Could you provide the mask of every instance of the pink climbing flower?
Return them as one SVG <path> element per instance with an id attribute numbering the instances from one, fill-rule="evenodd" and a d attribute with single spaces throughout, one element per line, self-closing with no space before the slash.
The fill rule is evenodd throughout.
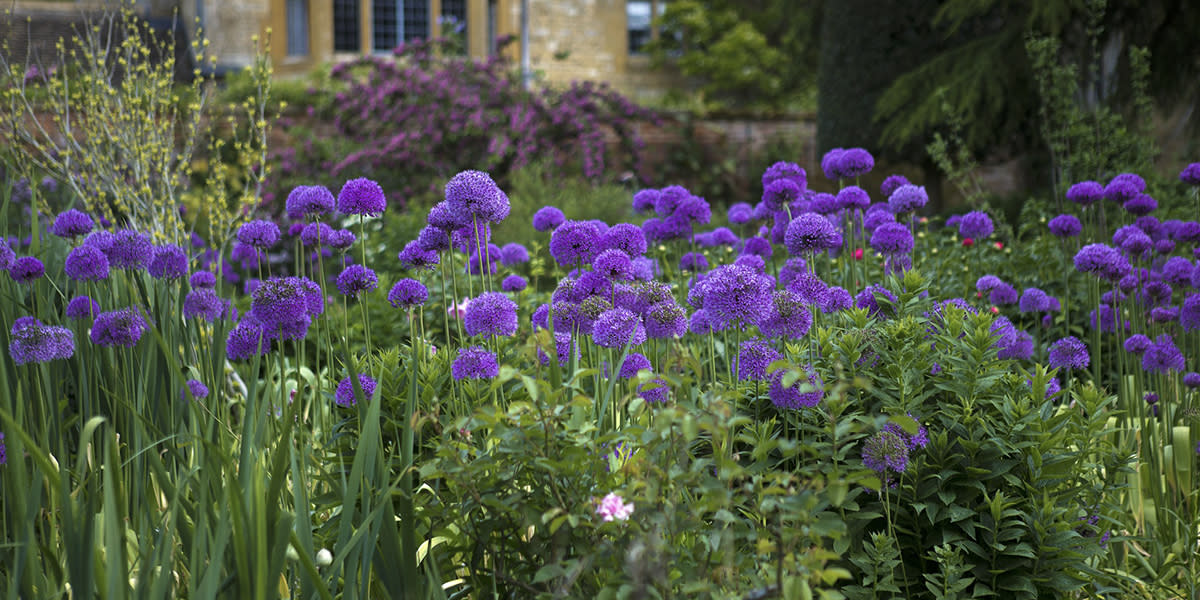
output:
<path id="1" fill-rule="evenodd" d="M 627 520 L 634 511 L 634 504 L 626 504 L 620 496 L 614 493 L 610 493 L 601 500 L 599 505 L 596 510 L 596 513 L 602 516 L 604 521 Z"/>

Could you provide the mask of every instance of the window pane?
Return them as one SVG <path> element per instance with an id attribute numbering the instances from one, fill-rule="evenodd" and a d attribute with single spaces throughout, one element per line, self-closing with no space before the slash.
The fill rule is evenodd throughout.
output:
<path id="1" fill-rule="evenodd" d="M 359 52 L 361 48 L 359 34 L 359 5 L 358 0 L 333 0 L 334 50 L 344 52 Z"/>
<path id="2" fill-rule="evenodd" d="M 373 40 L 372 47 L 375 51 L 390 51 L 399 44 L 400 36 L 400 12 L 399 0 L 372 0 L 372 36 Z"/>
<path id="3" fill-rule="evenodd" d="M 429 0 L 402 0 L 403 14 L 403 40 L 408 41 L 416 39 L 427 39 L 430 35 L 431 29 Z"/>
<path id="4" fill-rule="evenodd" d="M 286 9 L 286 26 L 287 56 L 307 56 L 309 52 L 309 20 L 307 6 L 308 0 L 287 0 Z"/>
<path id="5" fill-rule="evenodd" d="M 640 53 L 644 45 L 651 40 L 651 0 L 626 0 L 627 14 L 628 46 L 630 53 Z"/>

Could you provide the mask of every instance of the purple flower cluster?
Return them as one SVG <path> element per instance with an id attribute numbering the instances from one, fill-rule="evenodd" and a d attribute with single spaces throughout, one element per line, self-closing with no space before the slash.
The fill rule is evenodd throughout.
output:
<path id="1" fill-rule="evenodd" d="M 354 406 L 357 402 L 357 396 L 354 389 L 354 383 L 351 377 L 346 377 L 338 383 L 335 393 L 335 402 L 340 406 L 347 407 Z M 364 374 L 358 374 L 357 378 L 362 395 L 366 399 L 370 399 L 374 394 L 377 387 L 377 381 L 368 375 Z"/>
<path id="2" fill-rule="evenodd" d="M 515 334 L 518 326 L 517 305 L 503 293 L 497 292 L 486 292 L 468 302 L 464 316 L 464 327 L 467 335 L 502 336 L 511 336 Z"/>
<path id="3" fill-rule="evenodd" d="M 496 355 L 482 347 L 461 348 L 457 356 L 452 362 L 451 367 L 452 376 L 457 380 L 468 379 L 488 379 L 496 377 L 499 373 L 499 366 Z"/>
<path id="4" fill-rule="evenodd" d="M 74 355 L 75 348 L 74 335 L 70 330 L 62 327 L 45 325 L 33 317 L 22 317 L 15 320 L 10 332 L 9 352 L 15 364 L 40 363 L 70 358 Z"/>
<path id="5" fill-rule="evenodd" d="M 378 286 L 378 278 L 375 272 L 364 266 L 355 264 L 347 266 L 337 277 L 336 284 L 338 289 L 345 296 L 356 297 L 361 293 L 375 290 Z"/>
<path id="6" fill-rule="evenodd" d="M 87 234 L 92 231 L 95 225 L 94 220 L 87 214 L 75 209 L 69 209 L 57 215 L 50 229 L 51 233 L 59 237 L 66 238 L 73 238 Z"/>
<path id="7" fill-rule="evenodd" d="M 102 346 L 122 346 L 130 348 L 136 345 L 149 326 L 139 310 L 135 307 L 129 307 L 124 309 L 101 313 L 95 317 L 91 331 L 90 338 L 93 343 Z"/>
<path id="8" fill-rule="evenodd" d="M 380 216 L 386 208 L 386 196 L 378 183 L 372 180 L 364 178 L 357 178 L 345 182 L 337 197 L 337 210 L 344 214 L 352 214 L 368 216 Z"/>
<path id="9" fill-rule="evenodd" d="M 1087 347 L 1084 343 L 1073 336 L 1067 336 L 1056 341 L 1048 349 L 1048 363 L 1051 368 L 1084 369 L 1089 365 L 1090 359 Z"/>
<path id="10" fill-rule="evenodd" d="M 798 409 L 815 406 L 820 403 L 824 392 L 824 383 L 818 374 L 810 366 L 804 369 L 808 377 L 801 376 L 790 386 L 785 387 L 783 381 L 789 369 L 779 369 L 770 375 L 771 382 L 768 392 L 768 397 L 776 407 L 787 409 Z"/>

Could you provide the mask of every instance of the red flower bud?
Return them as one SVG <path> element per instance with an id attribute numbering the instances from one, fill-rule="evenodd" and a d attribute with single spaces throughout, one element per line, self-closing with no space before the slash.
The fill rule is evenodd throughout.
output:
<path id="1" fill-rule="evenodd" d="M 962 245 L 965 247 L 970 247 L 974 245 L 974 241 L 973 238 L 967 237 L 962 240 Z"/>

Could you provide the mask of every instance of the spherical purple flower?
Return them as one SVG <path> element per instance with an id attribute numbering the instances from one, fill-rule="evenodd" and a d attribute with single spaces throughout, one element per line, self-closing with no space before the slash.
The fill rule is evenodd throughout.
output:
<path id="1" fill-rule="evenodd" d="M 750 222 L 753 218 L 753 207 L 746 203 L 736 203 L 727 208 L 727 217 L 730 223 L 740 225 Z"/>
<path id="2" fill-rule="evenodd" d="M 807 334 L 812 324 L 812 314 L 806 306 L 804 301 L 799 295 L 787 290 L 776 290 L 773 295 L 770 310 L 763 320 L 758 323 L 761 334 L 767 337 L 786 337 L 790 339 L 798 339 Z"/>
<path id="3" fill-rule="evenodd" d="M 0 271 L 5 271 L 9 269 L 16 258 L 15 252 L 12 249 L 7 239 L 0 237 Z"/>
<path id="4" fill-rule="evenodd" d="M 1093 273 L 1103 279 L 1113 282 L 1118 281 L 1132 270 L 1128 260 L 1115 249 L 1103 244 L 1091 244 L 1081 248 L 1074 258 L 1074 264 L 1077 271 L 1088 273 Z"/>
<path id="5" fill-rule="evenodd" d="M 646 214 L 653 211 L 661 193 L 656 189 L 642 189 L 635 193 L 632 200 L 632 206 L 634 211 L 639 214 Z"/>
<path id="6" fill-rule="evenodd" d="M 312 287 L 316 286 L 315 282 L 299 277 L 273 277 L 263 282 L 253 293 L 249 315 L 254 316 L 270 338 L 300 339 L 305 336 L 312 319 L 321 312 L 312 297 Z M 320 301 L 319 287 L 317 287 L 316 300 Z"/>
<path id="7" fill-rule="evenodd" d="M 773 248 L 769 241 L 760 237 L 751 237 L 744 240 L 744 244 L 741 251 L 741 255 L 753 255 L 763 257 L 764 259 L 772 257 L 773 252 Z"/>
<path id="8" fill-rule="evenodd" d="M 1015 288 L 1007 283 L 1004 283 L 991 289 L 989 293 L 989 302 L 995 305 L 1003 305 L 1014 304 L 1018 302 L 1018 294 Z"/>
<path id="9" fill-rule="evenodd" d="M 688 330 L 688 316 L 685 310 L 672 299 L 651 305 L 645 312 L 644 321 L 647 336 L 652 339 L 672 339 L 682 337 Z"/>
<path id="10" fill-rule="evenodd" d="M 190 379 L 185 382 L 185 387 L 181 391 L 181 399 L 187 400 L 189 396 L 193 399 L 200 400 L 208 397 L 210 392 L 209 388 L 200 381 L 195 379 Z"/>
<path id="11" fill-rule="evenodd" d="M 1027 288 L 1022 292 L 1018 304 L 1019 311 L 1023 313 L 1032 312 L 1042 312 L 1048 309 L 1048 296 L 1044 291 L 1037 288 Z"/>
<path id="12" fill-rule="evenodd" d="M 886 204 L 875 204 L 865 212 L 863 219 L 863 229 L 867 232 L 872 232 L 887 223 L 895 223 L 896 219 L 894 214 L 888 208 Z M 877 209 L 874 207 L 881 207 Z"/>
<path id="13" fill-rule="evenodd" d="M 770 278 L 747 266 L 741 265 L 723 265 L 714 269 L 704 281 L 703 298 L 703 306 L 708 312 L 713 326 L 719 330 L 729 325 L 739 323 L 749 325 L 760 321 L 769 309 L 774 285 Z"/>
<path id="14" fill-rule="evenodd" d="M 188 319 L 200 317 L 208 321 L 213 322 L 228 312 L 230 303 L 218 296 L 214 290 L 207 288 L 198 288 L 189 292 L 185 298 L 183 308 L 183 316 Z"/>
<path id="15" fill-rule="evenodd" d="M 456 380 L 469 379 L 490 379 L 499 375 L 499 367 L 496 355 L 482 347 L 475 346 L 460 349 L 457 356 L 451 364 L 451 373 Z"/>
<path id="16" fill-rule="evenodd" d="M 487 335 L 511 336 L 516 333 L 518 324 L 517 311 L 517 305 L 503 293 L 497 292 L 485 292 L 476 298 L 472 299 L 467 306 L 464 316 L 464 325 L 466 333 L 471 336 L 480 335 Z"/>
<path id="17" fill-rule="evenodd" d="M 506 292 L 511 292 L 515 293 L 526 289 L 528 282 L 524 277 L 516 274 L 510 274 L 503 279 L 501 283 L 501 289 Z"/>
<path id="18" fill-rule="evenodd" d="M 795 163 L 779 161 L 767 168 L 762 175 L 762 184 L 764 188 L 772 182 L 778 180 L 789 180 L 795 183 L 802 191 L 806 185 L 806 170 Z"/>
<path id="19" fill-rule="evenodd" d="M 998 349 L 997 358 L 1004 360 L 1008 359 L 1021 360 L 1027 360 L 1031 358 L 1034 350 L 1033 345 L 1033 337 L 1028 333 L 1014 328 L 1011 335 L 1005 339 L 1003 345 L 998 345 Z"/>
<path id="20" fill-rule="evenodd" d="M 580 266 L 591 262 L 597 250 L 601 237 L 593 223 L 578 221 L 566 221 L 552 232 L 549 248 L 551 254 L 560 265 L 568 267 Z"/>
<path id="21" fill-rule="evenodd" d="M 826 178 L 832 180 L 840 179 L 840 169 L 841 155 L 846 151 L 842 148 L 833 148 L 824 154 L 820 162 L 820 166 L 823 173 Z"/>
<path id="22" fill-rule="evenodd" d="M 268 220 L 254 220 L 241 225 L 236 232 L 237 239 L 243 243 L 259 249 L 269 249 L 279 241 L 281 233 L 277 224 Z"/>
<path id="23" fill-rule="evenodd" d="M 431 226 L 449 232 L 471 224 L 472 220 L 469 213 L 457 210 L 444 200 L 434 205 L 430 210 L 427 216 L 427 223 Z"/>
<path id="24" fill-rule="evenodd" d="M 378 288 L 378 278 L 375 272 L 365 266 L 354 264 L 346 267 L 337 277 L 336 284 L 340 292 L 347 296 L 356 297 L 362 292 L 369 292 Z"/>
<path id="25" fill-rule="evenodd" d="M 333 229 L 327 224 L 322 222 L 313 222 L 306 225 L 302 231 L 300 237 L 301 241 L 304 246 L 314 246 L 322 244 L 327 244 L 332 236 Z"/>
<path id="26" fill-rule="evenodd" d="M 848 210 L 859 209 L 865 210 L 870 204 L 870 198 L 867 192 L 858 186 L 847 186 L 839 191 L 836 197 L 836 202 L 839 208 Z"/>
<path id="27" fill-rule="evenodd" d="M 786 285 L 787 290 L 794 293 L 803 303 L 813 305 L 821 305 L 825 300 L 825 296 L 828 292 L 828 285 L 816 275 L 805 271 L 796 274 Z"/>
<path id="28" fill-rule="evenodd" d="M 93 218 L 81 211 L 74 209 L 70 209 L 57 215 L 53 224 L 50 229 L 51 233 L 59 237 L 66 238 L 74 238 L 89 233 L 94 227 L 94 223 Z"/>
<path id="29" fill-rule="evenodd" d="M 243 360 L 250 358 L 256 355 L 269 353 L 271 349 L 271 339 L 264 330 L 262 324 L 252 317 L 246 317 L 230 330 L 226 339 L 226 354 L 228 359 L 232 361 Z"/>
<path id="30" fill-rule="evenodd" d="M 1078 218 L 1069 214 L 1062 214 L 1051 219 L 1048 224 L 1048 228 L 1052 234 L 1058 237 L 1074 237 L 1079 235 L 1082 229 L 1082 225 Z"/>
<path id="31" fill-rule="evenodd" d="M 680 259 L 679 267 L 681 271 L 689 272 L 692 271 L 703 271 L 708 269 L 708 261 L 704 255 L 696 252 L 687 252 Z"/>
<path id="32" fill-rule="evenodd" d="M 600 238 L 600 248 L 605 250 L 612 249 L 621 250 L 632 258 L 644 255 L 647 249 L 646 237 L 641 227 L 628 223 L 620 223 L 610 227 Z"/>
<path id="33" fill-rule="evenodd" d="M 1090 359 L 1087 347 L 1083 342 L 1073 336 L 1068 336 L 1055 341 L 1048 349 L 1048 364 L 1051 368 L 1084 369 L 1089 365 Z"/>
<path id="34" fill-rule="evenodd" d="M 66 317 L 73 320 L 77 320 L 85 318 L 90 318 L 100 313 L 100 306 L 96 301 L 87 296 L 78 296 L 71 299 L 68 303 L 65 312 Z"/>
<path id="35" fill-rule="evenodd" d="M 507 217 L 510 211 L 510 203 L 507 196 L 487 173 L 474 170 L 466 170 L 455 175 L 445 184 L 445 199 L 451 208 L 457 212 L 469 214 L 480 220 L 491 223 L 499 223 Z"/>
<path id="36" fill-rule="evenodd" d="M 925 206 L 928 202 L 928 195 L 924 187 L 910 184 L 900 186 L 888 197 L 888 206 L 893 214 L 898 215 L 917 211 Z"/>
<path id="37" fill-rule="evenodd" d="M 148 272 L 153 278 L 171 280 L 180 278 L 188 273 L 188 258 L 183 249 L 175 245 L 165 245 L 154 248 L 152 258 L 148 266 Z"/>
<path id="38" fill-rule="evenodd" d="M 684 187 L 677 185 L 672 185 L 661 189 L 655 202 L 654 209 L 657 214 L 663 217 L 672 215 L 681 204 L 693 194 Z"/>
<path id="39" fill-rule="evenodd" d="M 693 312 L 689 320 L 688 330 L 692 333 L 699 335 L 706 335 L 721 330 L 714 327 L 707 310 L 700 309 Z"/>
<path id="40" fill-rule="evenodd" d="M 768 393 L 770 400 L 776 407 L 788 409 L 798 409 L 816 406 L 822 400 L 824 383 L 820 376 L 810 367 L 804 369 L 808 377 L 801 376 L 789 387 L 784 387 L 783 380 L 789 369 L 779 369 L 770 375 L 771 383 Z"/>
<path id="41" fill-rule="evenodd" d="M 804 213 L 788 224 L 785 235 L 785 244 L 790 254 L 794 256 L 813 253 L 840 246 L 842 242 L 841 236 L 830 221 L 823 216 L 813 213 Z"/>
<path id="42" fill-rule="evenodd" d="M 831 215 L 841 209 L 836 196 L 826 193 L 816 193 L 811 196 L 808 211 L 822 215 Z"/>
<path id="43" fill-rule="evenodd" d="M 1144 193 L 1139 193 L 1124 202 L 1123 207 L 1125 211 L 1133 215 L 1138 216 L 1147 215 L 1157 209 L 1157 201 L 1150 196 Z"/>
<path id="44" fill-rule="evenodd" d="M 1100 200 L 1104 197 L 1104 187 L 1096 181 L 1083 181 L 1072 185 L 1068 190 L 1065 197 L 1070 201 L 1085 207 L 1094 203 Z"/>
<path id="45" fill-rule="evenodd" d="M 606 275 L 596 271 L 584 271 L 576 281 L 575 288 L 575 294 L 579 301 L 582 301 L 589 296 L 596 296 L 611 297 L 613 290 L 613 282 Z"/>
<path id="46" fill-rule="evenodd" d="M 189 285 L 193 288 L 197 289 L 204 288 L 213 288 L 216 284 L 216 280 L 215 276 L 211 271 L 201 270 L 192 274 L 189 279 Z"/>
<path id="47" fill-rule="evenodd" d="M 10 355 L 16 365 L 31 363 L 42 363 L 60 359 L 67 359 L 74 355 L 75 345 L 73 332 L 63 327 L 47 326 L 34 318 L 25 317 L 17 319 L 10 332 Z"/>
<path id="48" fill-rule="evenodd" d="M 708 224 L 711 219 L 711 210 L 710 206 L 706 200 L 700 197 L 694 195 L 690 195 L 682 200 L 672 215 L 674 217 L 682 217 L 691 223 L 700 224 Z"/>
<path id="49" fill-rule="evenodd" d="M 29 256 L 25 256 L 16 259 L 9 268 L 9 273 L 14 282 L 21 284 L 30 284 L 44 275 L 45 271 L 44 265 L 39 259 Z"/>
<path id="50" fill-rule="evenodd" d="M 767 369 L 771 362 L 782 359 L 782 355 L 767 341 L 756 339 L 750 339 L 742 342 L 737 360 L 737 376 L 739 380 L 749 380 L 764 381 L 768 379 Z"/>
<path id="51" fill-rule="evenodd" d="M 619 377 L 628 379 L 636 377 L 639 371 L 643 369 L 653 371 L 652 366 L 648 358 L 642 354 L 634 352 L 628 355 L 622 365 L 618 373 Z"/>
<path id="52" fill-rule="evenodd" d="M 906 470 L 909 459 L 910 448 L 904 437 L 899 433 L 893 430 L 884 429 L 867 438 L 862 451 L 863 466 L 877 472 L 886 481 L 891 481 L 888 472 L 902 473 Z"/>
<path id="53" fill-rule="evenodd" d="M 505 266 L 512 267 L 521 264 L 529 262 L 530 259 L 528 251 L 524 245 L 515 242 L 511 242 L 501 247 L 499 253 L 499 261 Z"/>
<path id="54" fill-rule="evenodd" d="M 904 185 L 911 185 L 911 183 L 904 175 L 889 175 L 883 182 L 880 189 L 881 193 L 884 198 L 890 197 L 895 190 Z"/>
<path id="55" fill-rule="evenodd" d="M 621 281 L 633 279 L 633 271 L 631 259 L 624 251 L 616 249 L 607 249 L 596 255 L 592 262 L 592 267 L 594 271 L 610 281 Z"/>
<path id="56" fill-rule="evenodd" d="M 986 238 L 992 234 L 994 230 L 993 222 L 988 215 L 981 211 L 972 211 L 962 216 L 959 226 L 959 234 L 963 236 L 978 239 Z"/>
<path id="57" fill-rule="evenodd" d="M 565 220 L 565 214 L 559 209 L 552 206 L 544 206 L 534 213 L 532 220 L 532 224 L 535 230 L 542 232 L 550 231 L 562 224 Z"/>
<path id="58" fill-rule="evenodd" d="M 326 242 L 332 248 L 343 251 L 351 247 L 357 239 L 356 235 L 348 229 L 338 229 L 330 232 L 329 236 Z"/>
<path id="59" fill-rule="evenodd" d="M 347 407 L 354 406 L 357 401 L 357 397 L 355 393 L 353 381 L 350 377 L 346 377 L 339 382 L 335 392 L 335 402 L 340 406 Z M 377 387 L 377 381 L 368 375 L 360 373 L 357 377 L 364 399 L 371 399 Z"/>
<path id="60" fill-rule="evenodd" d="M 1179 256 L 1174 256 L 1169 258 L 1163 263 L 1161 271 L 1164 279 L 1174 285 L 1181 286 L 1185 286 L 1190 285 L 1191 274 L 1195 268 L 1191 261 Z"/>
<path id="61" fill-rule="evenodd" d="M 1194 293 L 1187 297 L 1182 304 L 1179 314 L 1179 321 L 1184 331 L 1192 331 L 1200 329 L 1200 293 Z"/>
<path id="62" fill-rule="evenodd" d="M 604 312 L 597 317 L 593 326 L 592 333 L 593 342 L 598 346 L 610 348 L 619 348 L 636 346 L 645 342 L 647 338 L 647 332 L 640 316 L 626 309 L 620 308 L 613 308 Z"/>
<path id="63" fill-rule="evenodd" d="M 428 290 L 424 284 L 417 280 L 409 278 L 405 278 L 397 281 L 390 290 L 388 296 L 388 300 L 391 305 L 396 308 L 409 308 L 424 305 L 428 298 Z"/>
<path id="64" fill-rule="evenodd" d="M 315 186 L 298 186 L 289 193 L 285 202 L 285 209 L 289 218 L 300 219 L 307 217 L 316 218 L 332 212 L 335 205 L 335 199 L 331 191 L 326 187 L 319 185 Z"/>
<path id="65" fill-rule="evenodd" d="M 770 182 L 764 186 L 764 191 L 761 199 L 766 206 L 772 210 L 783 210 L 783 207 L 800 197 L 802 190 L 798 184 L 790 179 L 777 179 Z"/>
<path id="66" fill-rule="evenodd" d="M 648 403 L 665 403 L 669 398 L 670 389 L 666 381 L 662 377 L 658 377 L 639 385 L 637 389 L 638 396 Z"/>
<path id="67" fill-rule="evenodd" d="M 386 197 L 379 184 L 367 178 L 356 178 L 346 182 L 338 193 L 337 200 L 338 211 L 344 214 L 353 214 L 369 216 L 380 216 L 386 208 Z"/>
<path id="68" fill-rule="evenodd" d="M 873 156 L 869 152 L 862 148 L 851 148 L 844 151 L 839 157 L 836 169 L 840 178 L 855 178 L 869 173 L 873 168 L 875 164 Z"/>
<path id="69" fill-rule="evenodd" d="M 870 240 L 870 246 L 877 251 L 886 255 L 897 255 L 912 252 L 914 245 L 913 236 L 907 227 L 898 223 L 893 222 L 880 224 L 872 234 Z"/>
<path id="70" fill-rule="evenodd" d="M 889 318 L 895 313 L 894 304 L 898 300 L 896 296 L 888 290 L 882 286 L 877 284 L 873 284 L 868 286 L 857 295 L 855 297 L 855 307 L 867 309 L 870 316 L 879 316 L 882 318 Z M 884 298 L 888 303 L 881 306 L 879 301 L 880 297 Z"/>
<path id="71" fill-rule="evenodd" d="M 1116 331 L 1116 314 L 1111 305 L 1103 303 L 1099 305 L 1097 310 L 1089 311 L 1089 316 L 1090 324 L 1093 329 L 1098 329 L 1102 332 L 1112 332 Z M 1127 331 L 1130 323 L 1124 322 L 1124 327 Z"/>
<path id="72" fill-rule="evenodd" d="M 121 230 L 116 233 L 110 248 L 104 251 L 112 268 L 123 269 L 144 269 L 152 257 L 153 247 L 149 237 L 144 234 L 131 230 Z"/>
<path id="73" fill-rule="evenodd" d="M 398 260 L 403 268 L 411 270 L 424 269 L 430 270 L 440 263 L 440 259 L 437 252 L 423 249 L 415 240 L 409 242 L 398 255 Z"/>
<path id="74" fill-rule="evenodd" d="M 1186 387 L 1194 389 L 1200 387 L 1200 373 L 1194 372 L 1188 372 L 1183 376 L 1182 381 Z"/>
<path id="75" fill-rule="evenodd" d="M 1168 334 L 1160 334 L 1143 354 L 1142 365 L 1143 370 L 1153 372 L 1184 371 L 1186 363 L 1185 358 L 1175 344 L 1172 337 Z"/>
<path id="76" fill-rule="evenodd" d="M 1126 173 L 1115 176 L 1104 189 L 1104 197 L 1111 201 L 1122 204 L 1136 196 L 1136 195 L 1145 191 L 1146 187 L 1146 183 L 1140 176 L 1130 173 Z"/>
<path id="77" fill-rule="evenodd" d="M 1179 179 L 1184 183 L 1195 186 L 1200 186 L 1200 163 L 1191 163 L 1182 170 L 1179 175 Z"/>
<path id="78" fill-rule="evenodd" d="M 1180 312 L 1178 308 L 1170 306 L 1161 306 L 1152 308 L 1149 314 L 1149 319 L 1151 323 L 1163 324 L 1175 321 L 1179 316 Z"/>
<path id="79" fill-rule="evenodd" d="M 145 331 L 149 326 L 139 310 L 133 306 L 123 309 L 101 313 L 95 317 L 90 336 L 91 341 L 95 344 L 102 346 L 113 346 L 117 345 L 131 348 L 138 343 Z"/>

